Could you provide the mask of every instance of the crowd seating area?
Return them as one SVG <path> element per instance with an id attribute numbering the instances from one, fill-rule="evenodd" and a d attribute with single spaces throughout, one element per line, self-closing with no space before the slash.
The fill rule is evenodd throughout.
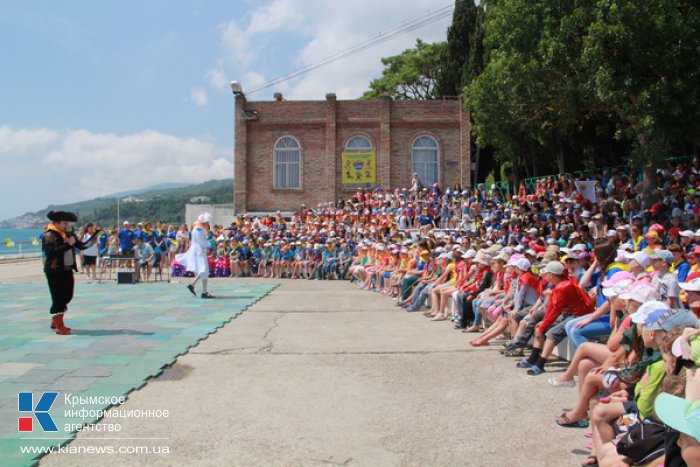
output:
<path id="1" fill-rule="evenodd" d="M 301 280 L 349 280 L 365 291 L 393 297 L 397 310 L 423 314 L 433 322 L 451 322 L 449 332 L 465 332 L 465 347 L 498 346 L 506 364 L 516 365 L 525 375 L 542 378 L 542 383 L 571 391 L 572 409 L 561 412 L 552 406 L 552 429 L 582 428 L 582 443 L 591 451 L 585 465 L 677 465 L 700 450 L 697 409 L 687 391 L 700 391 L 700 373 L 694 371 L 700 359 L 697 317 L 700 312 L 700 156 L 689 162 L 670 165 L 657 172 L 656 202 L 644 210 L 640 174 L 619 168 L 543 178 L 529 186 L 523 182 L 512 196 L 495 187 L 422 187 L 418 181 L 411 188 L 358 190 L 351 199 L 325 203 L 312 208 L 303 206 L 292 216 L 241 216 L 233 225 L 211 227 L 209 260 L 211 276 L 287 278 Z M 158 263 L 172 266 L 172 276 L 187 275 L 172 254 L 188 248 L 188 228 L 144 225 L 107 233 L 101 247 L 129 250 L 136 237 L 140 255 L 159 256 Z M 549 374 L 548 363 L 564 342 L 571 350 L 567 371 Z M 682 407 L 695 430 L 690 436 L 668 413 Z M 695 450 L 681 455 L 678 439 Z"/>

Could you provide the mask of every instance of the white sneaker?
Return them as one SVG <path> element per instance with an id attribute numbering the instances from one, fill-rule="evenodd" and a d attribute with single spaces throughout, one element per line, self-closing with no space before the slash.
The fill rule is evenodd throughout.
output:
<path id="1" fill-rule="evenodd" d="M 554 378 L 549 378 L 548 382 L 551 386 L 558 387 L 575 387 L 577 383 L 573 380 L 562 382 L 558 381 Z"/>

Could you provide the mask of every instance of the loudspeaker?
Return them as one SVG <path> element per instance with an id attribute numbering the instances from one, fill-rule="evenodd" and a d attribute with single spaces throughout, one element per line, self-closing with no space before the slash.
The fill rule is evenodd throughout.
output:
<path id="1" fill-rule="evenodd" d="M 135 284 L 135 273 L 133 272 L 117 272 L 117 284 Z"/>

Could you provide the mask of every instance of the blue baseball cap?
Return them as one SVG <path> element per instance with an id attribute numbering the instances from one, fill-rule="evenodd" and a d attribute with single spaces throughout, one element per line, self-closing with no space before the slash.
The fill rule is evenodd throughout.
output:
<path id="1" fill-rule="evenodd" d="M 644 324 L 646 328 L 647 319 L 648 321 L 652 315 L 658 317 L 650 321 L 650 323 L 656 320 L 662 314 L 671 310 L 666 303 L 656 300 L 650 300 L 644 302 L 637 310 L 636 312 L 630 315 L 632 322 L 636 324 Z"/>
<path id="2" fill-rule="evenodd" d="M 670 251 L 666 250 L 657 250 L 648 257 L 651 259 L 661 259 L 669 263 L 673 263 L 674 259 L 673 255 Z"/>
<path id="3" fill-rule="evenodd" d="M 666 332 L 671 332 L 675 326 L 688 327 L 694 327 L 697 325 L 698 321 L 697 317 L 691 312 L 684 310 L 667 309 L 667 310 L 660 309 L 654 311 L 647 316 L 644 322 L 644 329 L 650 331 L 662 330 Z"/>

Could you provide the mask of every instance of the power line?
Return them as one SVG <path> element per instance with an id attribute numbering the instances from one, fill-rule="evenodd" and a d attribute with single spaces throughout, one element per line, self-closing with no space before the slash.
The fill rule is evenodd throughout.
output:
<path id="1" fill-rule="evenodd" d="M 396 37 L 401 34 L 414 30 L 448 16 L 452 13 L 453 6 L 452 4 L 427 14 L 409 21 L 378 36 L 349 48 L 335 53 L 316 63 L 300 69 L 282 77 L 273 80 L 249 92 L 251 94 L 304 74 L 338 60 L 363 51 L 386 42 Z"/>
<path id="2" fill-rule="evenodd" d="M 250 95 L 294 78 L 336 61 L 372 48 L 389 41 L 402 34 L 415 30 L 451 15 L 454 9 L 454 2 L 436 10 L 404 22 L 400 25 L 393 28 L 384 33 L 348 48 L 335 53 L 314 64 L 299 69 L 281 77 L 272 80 L 246 93 Z"/>

